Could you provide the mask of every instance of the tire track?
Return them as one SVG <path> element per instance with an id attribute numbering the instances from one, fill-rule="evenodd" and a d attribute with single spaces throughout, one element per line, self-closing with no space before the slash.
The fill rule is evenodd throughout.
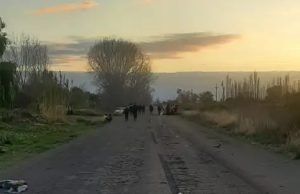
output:
<path id="1" fill-rule="evenodd" d="M 159 158 L 161 163 L 167 179 L 170 190 L 172 194 L 178 194 L 179 192 L 178 188 L 177 187 L 175 179 L 172 173 L 170 167 L 169 169 L 168 163 L 164 158 L 164 156 L 160 154 L 158 154 Z"/>
<path id="2" fill-rule="evenodd" d="M 179 136 L 166 124 L 163 128 L 156 127 L 155 131 L 157 135 L 159 154 L 159 158 L 166 176 L 172 194 L 177 194 L 181 193 L 188 194 L 214 194 L 218 193 L 229 194 L 259 194 L 257 191 L 223 166 L 221 165 L 206 153 L 197 151 L 193 147 L 193 145 L 189 143 L 184 139 Z"/>

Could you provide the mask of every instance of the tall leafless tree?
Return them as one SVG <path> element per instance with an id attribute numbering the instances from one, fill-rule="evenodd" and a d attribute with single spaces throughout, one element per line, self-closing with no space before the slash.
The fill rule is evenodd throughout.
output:
<path id="1" fill-rule="evenodd" d="M 20 87 L 22 88 L 26 83 L 30 76 L 39 76 L 48 68 L 49 60 L 47 46 L 42 45 L 40 41 L 29 36 L 24 34 L 20 36 L 13 39 L 10 43 L 5 52 L 4 56 L 5 60 L 15 63 L 17 66 L 17 75 Z"/>
<path id="2" fill-rule="evenodd" d="M 149 57 L 144 54 L 136 44 L 125 40 L 105 38 L 95 43 L 89 50 L 88 57 L 89 64 L 92 70 L 96 72 L 96 78 L 102 98 L 104 108 L 110 109 L 116 106 L 120 106 L 129 103 L 147 103 L 151 101 L 151 89 L 150 85 L 152 78 L 150 62 Z"/>
<path id="3" fill-rule="evenodd" d="M 2 20 L 0 16 L 0 62 L 2 58 L 2 56 L 6 48 L 8 40 L 7 42 L 7 36 L 5 32 L 2 30 L 5 28 L 5 24 Z"/>

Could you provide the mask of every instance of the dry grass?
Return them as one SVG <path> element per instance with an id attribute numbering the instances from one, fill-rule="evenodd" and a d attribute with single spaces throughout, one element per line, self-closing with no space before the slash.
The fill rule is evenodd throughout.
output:
<path id="1" fill-rule="evenodd" d="M 283 147 L 289 152 L 294 153 L 294 157 L 297 159 L 300 159 L 300 129 L 296 128 L 293 128 L 290 132 L 287 137 L 287 141 L 285 146 Z"/>
<path id="2" fill-rule="evenodd" d="M 257 114 L 254 116 L 244 116 L 239 113 L 227 111 L 225 110 L 216 110 L 212 111 L 207 111 L 200 113 L 201 121 L 204 122 L 216 125 L 219 127 L 226 128 L 230 128 L 232 129 L 234 133 L 248 135 L 254 135 L 260 133 L 264 131 L 269 131 L 274 130 L 279 128 L 278 124 L 276 122 L 266 115 L 261 114 Z"/>
<path id="3" fill-rule="evenodd" d="M 240 116 L 239 118 L 238 125 L 235 129 L 235 132 L 247 135 L 253 135 L 259 133 L 260 133 L 263 131 L 274 130 L 279 128 L 278 124 L 272 119 L 265 115 L 258 114 L 257 116 L 253 117 L 246 117 Z"/>
<path id="4" fill-rule="evenodd" d="M 199 115 L 199 111 L 195 110 L 184 110 L 186 111 L 182 111 L 181 115 L 182 113 L 182 115 L 187 117 L 191 117 Z"/>
<path id="5" fill-rule="evenodd" d="M 206 111 L 202 113 L 201 114 L 201 115 L 204 119 L 205 120 L 218 126 L 219 127 L 226 128 L 231 127 L 236 125 L 238 121 L 238 117 L 236 114 L 228 112 L 229 111 L 222 110 L 220 111 Z"/>
<path id="6" fill-rule="evenodd" d="M 41 105 L 40 110 L 41 110 L 41 114 L 49 121 L 51 122 L 54 121 L 66 121 L 66 110 L 65 106 L 60 105 L 52 106 L 47 106 Z"/>
<path id="7" fill-rule="evenodd" d="M 274 148 L 277 150 L 292 153 L 295 158 L 300 159 L 300 128 L 295 125 L 293 118 L 288 110 L 287 111 L 283 105 L 272 105 L 265 103 L 250 102 L 252 103 L 246 103 L 227 106 L 227 108 L 213 109 L 201 111 L 190 110 L 188 111 L 184 111 L 183 116 L 187 117 L 204 125 L 209 126 L 216 126 L 219 128 L 224 128 L 233 134 L 246 137 L 248 139 L 252 142 L 256 142 L 263 145 Z"/>
<path id="8" fill-rule="evenodd" d="M 207 111 L 203 112 L 198 115 L 197 120 L 203 124 L 208 125 L 213 125 L 217 126 L 221 128 L 225 128 L 234 134 L 241 135 L 248 138 L 253 142 L 256 142 L 260 144 L 270 146 L 279 150 L 286 152 L 292 153 L 294 158 L 300 159 L 300 129 L 296 128 L 291 129 L 286 125 L 282 125 L 281 120 L 276 120 L 269 115 L 271 114 L 266 114 L 267 112 L 258 110 L 256 114 L 243 114 L 233 111 L 232 112 L 228 111 L 221 110 L 217 111 L 216 110 L 212 111 Z"/>

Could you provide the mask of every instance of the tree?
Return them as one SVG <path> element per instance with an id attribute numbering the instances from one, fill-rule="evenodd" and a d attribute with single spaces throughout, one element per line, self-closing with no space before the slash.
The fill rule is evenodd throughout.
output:
<path id="1" fill-rule="evenodd" d="M 17 66 L 17 77 L 19 84 L 20 88 L 24 88 L 25 84 L 29 80 L 30 76 L 37 77 L 37 78 L 41 77 L 44 71 L 48 69 L 49 59 L 47 46 L 42 45 L 40 41 L 27 35 L 22 35 L 15 38 L 9 45 L 3 57 L 7 61 L 14 62 Z"/>
<path id="2" fill-rule="evenodd" d="M 298 92 L 296 93 L 294 93 L 287 96 L 287 99 L 285 105 L 288 111 L 292 118 L 294 123 L 299 127 L 300 125 L 300 93 Z"/>
<path id="3" fill-rule="evenodd" d="M 271 87 L 267 89 L 267 93 L 266 100 L 272 102 L 277 102 L 281 100 L 283 96 L 282 87 L 283 86 L 274 86 L 272 87 Z"/>
<path id="4" fill-rule="evenodd" d="M 5 24 L 2 20 L 0 16 L 0 59 L 1 59 L 4 52 L 6 48 L 8 40 L 6 36 L 6 34 L 7 33 L 3 32 L 4 27 L 5 29 Z"/>
<path id="5" fill-rule="evenodd" d="M 89 98 L 88 94 L 84 92 L 81 88 L 77 87 L 72 87 L 70 93 L 70 97 L 69 102 L 71 107 L 76 108 L 80 108 L 87 107 L 88 105 L 89 99 L 87 98 Z"/>
<path id="6" fill-rule="evenodd" d="M 12 107 L 13 99 L 16 89 L 15 91 L 15 80 L 16 70 L 16 66 L 14 63 L 8 62 L 1 62 L 0 65 L 0 102 L 1 107 L 10 108 Z"/>
<path id="7" fill-rule="evenodd" d="M 200 94 L 200 102 L 203 104 L 210 104 L 214 101 L 214 97 L 212 93 L 209 91 L 207 91 Z"/>
<path id="8" fill-rule="evenodd" d="M 96 94 L 88 92 L 85 92 L 88 97 L 88 104 L 89 108 L 95 108 L 99 102 L 100 100 L 99 101 L 99 96 Z"/>
<path id="9" fill-rule="evenodd" d="M 96 78 L 100 93 L 101 93 L 101 101 L 104 106 L 103 108 L 109 109 L 130 103 L 148 103 L 152 100 L 151 95 L 151 89 L 150 85 L 152 78 L 150 63 L 149 57 L 143 54 L 141 50 L 134 43 L 119 39 L 113 39 L 105 38 L 94 44 L 90 49 L 88 55 L 88 59 L 91 69 L 97 73 Z"/>
<path id="10" fill-rule="evenodd" d="M 0 103 L 1 107 L 11 108 L 12 106 L 14 94 L 13 94 L 15 87 L 15 82 L 16 66 L 14 63 L 8 62 L 1 62 L 0 60 Z M 6 34 L 3 30 L 5 28 L 5 24 L 0 17 L 0 59 L 2 59 L 2 57 L 6 49 L 8 41 Z"/>

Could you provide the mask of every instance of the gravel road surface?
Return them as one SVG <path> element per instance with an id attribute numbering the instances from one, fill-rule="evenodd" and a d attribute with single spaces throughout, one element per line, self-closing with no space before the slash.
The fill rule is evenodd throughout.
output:
<path id="1" fill-rule="evenodd" d="M 109 124 L 58 148 L 34 157 L 15 168 L 1 173 L 0 178 L 5 179 L 25 179 L 29 185 L 29 190 L 25 193 L 40 194 L 179 194 L 255 194 L 262 193 L 244 179 L 228 168 L 210 154 L 199 148 L 195 142 L 191 143 L 173 127 L 174 122 L 166 117 L 145 115 L 138 118 L 137 122 L 131 121 L 125 122 L 122 117 L 117 117 Z M 185 122 L 179 120 L 175 122 Z M 219 145 L 215 145 L 217 150 Z"/>

